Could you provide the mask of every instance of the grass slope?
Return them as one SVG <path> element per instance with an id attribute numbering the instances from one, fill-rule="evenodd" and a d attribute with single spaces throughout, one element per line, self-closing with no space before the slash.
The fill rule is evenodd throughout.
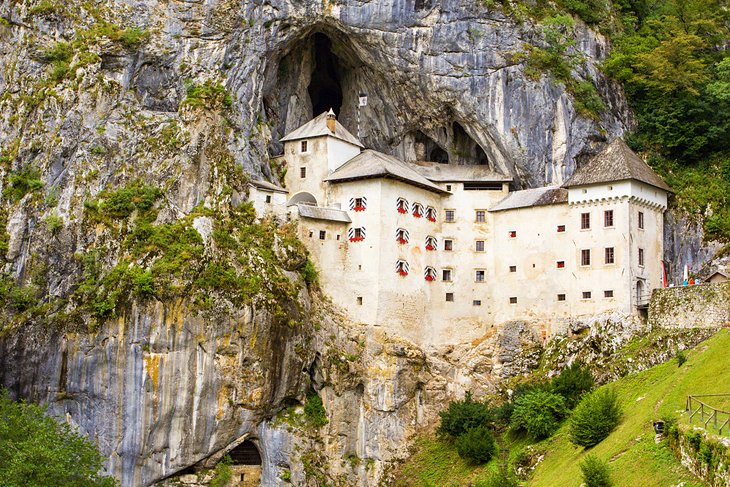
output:
<path id="1" fill-rule="evenodd" d="M 581 485 L 580 460 L 589 452 L 609 461 L 615 486 L 665 486 L 676 485 L 683 481 L 685 487 L 705 485 L 683 468 L 664 444 L 656 445 L 651 423 L 662 416 L 682 413 L 689 394 L 730 393 L 730 360 L 726 354 L 730 346 L 730 331 L 724 330 L 687 352 L 688 361 L 679 368 L 674 360 L 640 373 L 628 376 L 604 387 L 616 387 L 625 412 L 622 422 L 610 436 L 589 451 L 575 446 L 568 441 L 567 424 L 563 426 L 555 436 L 539 444 L 538 448 L 545 453 L 545 459 L 536 467 L 528 486 L 577 486 Z M 687 421 L 683 413 L 679 421 Z"/>

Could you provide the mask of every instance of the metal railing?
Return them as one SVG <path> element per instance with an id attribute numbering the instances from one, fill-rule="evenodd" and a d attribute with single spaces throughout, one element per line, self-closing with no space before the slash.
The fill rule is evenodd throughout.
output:
<path id="1" fill-rule="evenodd" d="M 698 415 L 700 422 L 702 422 L 705 429 L 707 429 L 710 422 L 713 421 L 713 427 L 718 430 L 719 435 L 723 435 L 723 428 L 727 433 L 730 428 L 730 412 L 718 409 L 707 404 L 697 398 L 719 397 L 730 398 L 730 394 L 706 394 L 704 395 L 689 395 L 687 399 L 686 412 L 690 413 L 689 422 L 691 424 L 694 417 Z M 720 421 L 720 425 L 718 429 L 718 421 Z"/>

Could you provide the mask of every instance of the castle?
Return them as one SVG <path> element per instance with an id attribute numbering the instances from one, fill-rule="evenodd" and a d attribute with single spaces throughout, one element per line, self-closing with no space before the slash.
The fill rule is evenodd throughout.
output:
<path id="1" fill-rule="evenodd" d="M 562 186 L 510 191 L 511 178 L 484 165 L 454 165 L 423 161 L 408 163 L 367 148 L 340 124 L 330 110 L 283 137 L 287 203 L 281 189 L 258 182 L 253 198 L 258 210 L 296 218 L 300 234 L 320 272 L 320 283 L 325 293 L 355 321 L 388 328 L 423 345 L 464 342 L 482 337 L 492 325 L 520 319 L 540 322 L 546 336 L 558 330 L 567 318 L 609 312 L 632 314 L 645 307 L 651 290 L 662 285 L 663 217 L 670 188 L 621 140 L 612 141 L 603 151 L 579 169 Z"/>

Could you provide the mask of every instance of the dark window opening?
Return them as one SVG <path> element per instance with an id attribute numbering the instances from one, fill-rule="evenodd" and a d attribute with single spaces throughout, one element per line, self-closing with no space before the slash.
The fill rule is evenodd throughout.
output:
<path id="1" fill-rule="evenodd" d="M 517 304 L 517 297 L 510 297 L 509 300 L 510 304 Z"/>
<path id="2" fill-rule="evenodd" d="M 321 240 L 325 240 L 326 236 L 326 231 L 321 231 L 323 230 L 319 231 L 319 239 Z"/>
<path id="3" fill-rule="evenodd" d="M 314 56 L 315 66 L 308 89 L 309 94 L 313 109 L 313 115 L 316 116 L 332 108 L 336 115 L 339 115 L 343 99 L 342 90 L 340 82 L 341 62 L 332 51 L 332 41 L 324 34 L 317 32 L 314 36 Z"/>
<path id="4" fill-rule="evenodd" d="M 638 213 L 638 228 L 640 229 L 644 229 L 644 213 L 640 211 Z"/>
<path id="5" fill-rule="evenodd" d="M 485 190 L 492 190 L 502 191 L 502 183 L 496 182 L 464 182 L 464 191 Z"/>
<path id="6" fill-rule="evenodd" d="M 614 219 L 613 210 L 606 210 L 604 213 L 604 226 L 607 227 L 613 227 L 614 225 Z"/>
<path id="7" fill-rule="evenodd" d="M 442 270 L 442 280 L 446 282 L 450 282 L 452 279 L 452 271 L 449 269 L 446 269 Z"/>
<path id="8" fill-rule="evenodd" d="M 453 240 L 449 239 L 445 239 L 444 242 L 444 250 L 447 251 L 452 251 L 453 249 Z"/>
<path id="9" fill-rule="evenodd" d="M 445 300 L 448 302 L 454 302 L 454 293 L 446 293 Z"/>
<path id="10" fill-rule="evenodd" d="M 517 267 L 515 266 L 509 266 L 509 272 L 513 273 L 516 272 Z"/>
<path id="11" fill-rule="evenodd" d="M 557 261 L 556 265 L 558 269 L 559 268 L 564 268 L 565 266 L 565 261 Z"/>
<path id="12" fill-rule="evenodd" d="M 581 229 L 590 229 L 590 213 L 581 213 Z"/>
<path id="13" fill-rule="evenodd" d="M 266 195 L 265 200 L 266 203 L 271 203 L 272 199 L 272 196 L 270 195 Z"/>
<path id="14" fill-rule="evenodd" d="M 604 297 L 606 298 L 610 298 L 614 297 L 614 291 L 612 290 L 605 290 L 604 293 Z"/>
<path id="15" fill-rule="evenodd" d="M 258 449 L 252 441 L 247 440 L 242 443 L 230 451 L 228 455 L 234 465 L 261 465 L 262 463 L 261 457 Z"/>
<path id="16" fill-rule="evenodd" d="M 560 301 L 565 301 L 566 299 L 566 295 L 564 294 L 558 294 L 557 296 L 557 300 Z"/>
<path id="17" fill-rule="evenodd" d="M 640 266 L 644 266 L 644 250 L 640 248 L 638 250 L 638 265 Z"/>
<path id="18" fill-rule="evenodd" d="M 455 210 L 445 210 L 445 222 L 454 222 L 455 220 Z"/>
<path id="19" fill-rule="evenodd" d="M 583 292 L 582 294 L 582 298 L 585 299 L 591 299 L 592 292 Z"/>
<path id="20" fill-rule="evenodd" d="M 557 228 L 557 232 L 560 233 L 567 231 L 565 225 L 558 225 Z"/>
<path id="21" fill-rule="evenodd" d="M 591 260 L 590 249 L 585 249 L 581 250 L 581 265 L 584 266 L 590 266 L 591 264 Z"/>
<path id="22" fill-rule="evenodd" d="M 481 300 L 473 300 L 473 306 L 481 306 L 482 303 Z"/>
<path id="23" fill-rule="evenodd" d="M 301 167 L 300 170 L 300 178 L 306 178 L 306 167 Z"/>
<path id="24" fill-rule="evenodd" d="M 609 247 L 611 248 L 605 248 L 605 264 L 614 264 L 615 262 L 615 252 L 613 247 Z"/>
<path id="25" fill-rule="evenodd" d="M 305 153 L 306 152 L 308 151 L 308 141 L 304 140 L 305 141 L 301 141 L 301 152 Z"/>
<path id="26" fill-rule="evenodd" d="M 363 297 L 359 296 L 356 299 L 358 305 L 362 305 L 363 303 Z"/>

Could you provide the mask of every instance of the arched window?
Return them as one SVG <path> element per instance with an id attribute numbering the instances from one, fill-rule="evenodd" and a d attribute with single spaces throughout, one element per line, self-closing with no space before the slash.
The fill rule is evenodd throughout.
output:
<path id="1" fill-rule="evenodd" d="M 232 461 L 232 464 L 237 465 L 261 465 L 262 463 L 261 457 L 258 449 L 252 441 L 246 440 L 231 450 L 228 454 Z"/>
<path id="2" fill-rule="evenodd" d="M 399 275 L 403 276 L 407 276 L 409 272 L 409 265 L 406 261 L 402 260 L 398 260 L 396 263 L 396 271 Z"/>
<path id="3" fill-rule="evenodd" d="M 406 229 L 400 228 L 398 228 L 395 235 L 396 241 L 400 244 L 407 244 L 409 241 L 409 233 Z"/>
<path id="4" fill-rule="evenodd" d="M 422 204 L 418 203 L 414 203 L 412 206 L 412 213 L 415 218 L 421 218 L 424 214 L 424 209 Z"/>
<path id="5" fill-rule="evenodd" d="M 363 197 L 350 198 L 349 206 L 350 210 L 357 212 L 364 211 L 367 206 L 367 201 L 366 197 L 362 196 Z"/>
<path id="6" fill-rule="evenodd" d="M 428 251 L 433 251 L 437 249 L 437 240 L 435 237 L 431 236 L 427 236 L 425 242 L 425 249 Z"/>
<path id="7" fill-rule="evenodd" d="M 425 280 L 431 282 L 436 280 L 436 269 L 430 266 L 426 266 L 424 272 L 424 276 Z"/>
<path id="8" fill-rule="evenodd" d="M 396 206 L 399 213 L 404 214 L 408 213 L 409 205 L 408 201 L 406 199 L 402 198 L 398 198 Z"/>
<path id="9" fill-rule="evenodd" d="M 365 227 L 358 227 L 354 228 L 350 228 L 348 231 L 348 238 L 350 242 L 359 242 L 364 240 L 366 232 L 365 231 Z"/>
<path id="10" fill-rule="evenodd" d="M 436 211 L 432 206 L 431 208 L 430 206 L 426 208 L 425 215 L 428 220 L 432 222 L 436 222 Z"/>

